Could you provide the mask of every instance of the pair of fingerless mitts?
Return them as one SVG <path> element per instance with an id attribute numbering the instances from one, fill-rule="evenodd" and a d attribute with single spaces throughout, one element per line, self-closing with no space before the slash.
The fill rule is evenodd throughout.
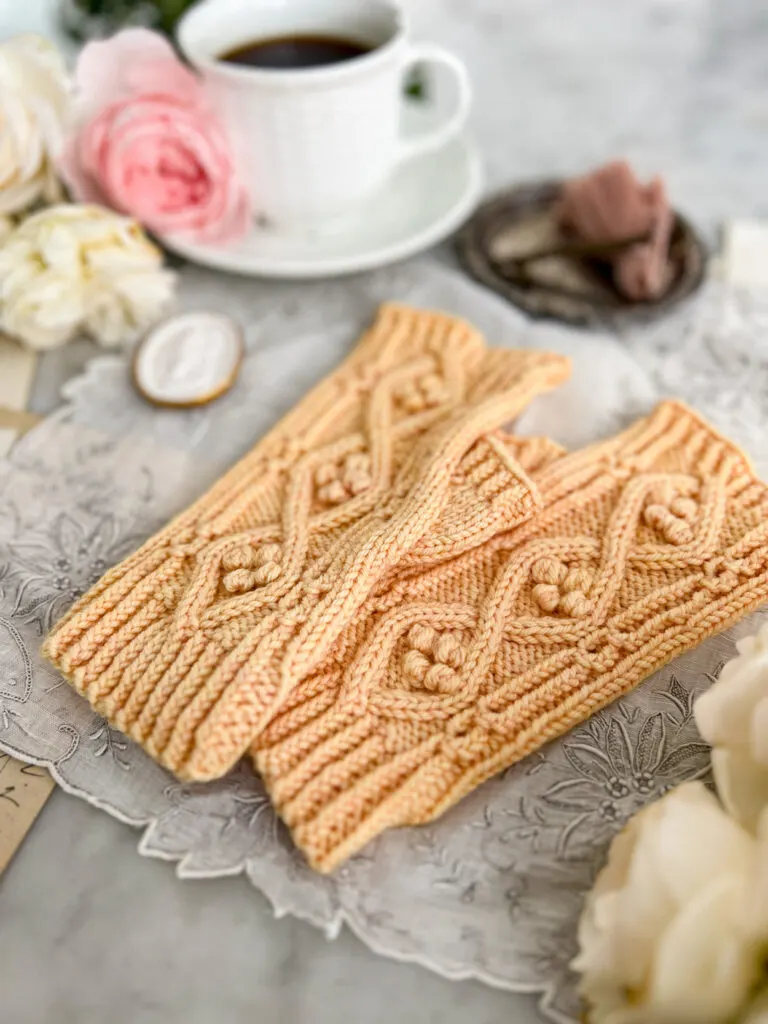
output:
<path id="1" fill-rule="evenodd" d="M 528 350 L 488 350 L 475 330 L 453 318 L 388 304 L 346 362 L 315 389 L 201 499 L 105 577 L 62 619 L 46 642 L 45 653 L 99 712 L 182 778 L 216 779 L 249 751 L 281 816 L 314 867 L 328 871 L 385 828 L 432 819 L 489 776 L 581 721 L 673 657 L 768 598 L 767 494 L 742 453 L 682 405 L 669 401 L 620 436 L 569 455 L 545 438 L 519 439 L 501 429 L 537 395 L 558 385 L 568 374 L 567 359 Z"/>

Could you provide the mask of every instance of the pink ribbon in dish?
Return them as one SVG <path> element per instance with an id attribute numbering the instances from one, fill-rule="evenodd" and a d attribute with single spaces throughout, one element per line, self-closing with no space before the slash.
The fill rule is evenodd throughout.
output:
<path id="1" fill-rule="evenodd" d="M 563 187 L 557 215 L 561 228 L 587 242 L 608 245 L 634 239 L 643 239 L 614 252 L 608 257 L 612 264 L 615 287 L 628 299 L 635 302 L 650 301 L 660 298 L 670 285 L 673 271 L 669 258 L 670 241 L 674 222 L 674 213 L 668 202 L 663 182 L 658 177 L 646 185 L 640 183 L 626 162 L 617 160 L 584 176 L 567 182 Z"/>

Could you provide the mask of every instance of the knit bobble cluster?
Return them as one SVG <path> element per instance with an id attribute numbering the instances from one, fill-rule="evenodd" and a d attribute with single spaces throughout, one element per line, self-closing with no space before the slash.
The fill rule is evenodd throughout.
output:
<path id="1" fill-rule="evenodd" d="M 316 497 L 324 505 L 338 505 L 369 488 L 372 484 L 370 455 L 363 452 L 355 452 L 347 455 L 339 461 L 323 463 L 315 472 Z"/>
<path id="2" fill-rule="evenodd" d="M 244 593 L 275 581 L 281 573 L 282 548 L 277 544 L 267 544 L 260 547 L 242 545 L 227 552 L 222 559 L 223 568 L 227 571 L 222 581 L 224 588 L 231 593 Z"/>
<path id="3" fill-rule="evenodd" d="M 534 599 L 544 613 L 549 614 L 557 612 L 569 617 L 579 618 L 587 615 L 593 610 L 593 604 L 588 596 L 594 580 L 593 571 L 582 568 L 570 568 L 562 561 L 553 557 L 542 557 L 533 564 L 531 572 L 534 583 L 532 593 Z"/>
<path id="4" fill-rule="evenodd" d="M 648 496 L 643 514 L 645 524 L 656 531 L 668 544 L 679 545 L 690 543 L 694 537 L 693 523 L 698 511 L 698 504 L 693 498 L 684 496 L 677 492 L 669 481 L 653 489 Z"/>
<path id="5" fill-rule="evenodd" d="M 436 693 L 451 694 L 456 692 L 461 684 L 459 672 L 466 659 L 466 653 L 460 639 L 455 633 L 448 631 L 439 631 L 429 625 L 417 624 L 410 628 L 407 639 L 409 646 L 403 660 L 403 670 L 406 677 L 417 686 Z"/>
<path id="6" fill-rule="evenodd" d="M 442 378 L 437 373 L 430 373 L 416 379 L 404 382 L 396 389 L 394 396 L 397 404 L 410 414 L 418 413 L 438 406 L 447 400 L 449 396 L 446 386 Z"/>

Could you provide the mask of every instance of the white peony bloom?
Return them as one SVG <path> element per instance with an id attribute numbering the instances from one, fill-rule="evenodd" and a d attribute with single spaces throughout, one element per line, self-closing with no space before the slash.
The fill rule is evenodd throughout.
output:
<path id="1" fill-rule="evenodd" d="M 174 295 L 175 276 L 162 267 L 162 255 L 133 220 L 96 206 L 59 205 L 40 211 L 23 222 L 0 249 L 0 328 L 35 349 L 48 349 L 63 343 L 83 331 L 104 345 L 114 345 L 132 339 L 156 321 Z"/>
<path id="2" fill-rule="evenodd" d="M 20 212 L 42 197 L 53 202 L 62 196 L 53 163 L 62 149 L 70 111 L 70 82 L 61 56 L 55 47 L 43 37 L 25 33 L 0 43 L 0 214 Z"/>
<path id="3" fill-rule="evenodd" d="M 718 792 L 725 807 L 745 827 L 754 830 L 761 812 L 768 804 L 768 623 L 755 636 L 743 639 L 736 645 L 740 655 L 725 665 L 717 682 L 695 702 L 695 717 L 700 733 L 713 747 L 712 764 Z"/>
<path id="4" fill-rule="evenodd" d="M 739 1019 L 758 982 L 762 981 L 768 945 L 768 836 L 754 837 L 729 818 L 702 783 L 689 782 L 636 815 L 611 845 L 608 862 L 588 897 L 579 927 L 580 952 L 572 966 L 582 975 L 581 990 L 591 1024 L 731 1024 Z"/>

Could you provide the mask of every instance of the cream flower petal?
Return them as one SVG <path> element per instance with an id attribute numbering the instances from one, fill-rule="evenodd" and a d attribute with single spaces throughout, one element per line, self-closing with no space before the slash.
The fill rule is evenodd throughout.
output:
<path id="1" fill-rule="evenodd" d="M 712 751 L 712 766 L 718 793 L 727 811 L 742 825 L 749 830 L 754 831 L 761 813 L 768 805 L 768 770 L 757 763 L 748 748 L 719 748 Z"/>
<path id="2" fill-rule="evenodd" d="M 763 807 L 768 806 L 768 624 L 754 637 L 739 642 L 739 655 L 726 664 L 717 682 L 696 701 L 694 711 L 697 724 L 703 737 L 713 745 L 713 766 L 719 793 L 730 813 L 747 828 L 754 829 Z"/>
<path id="3" fill-rule="evenodd" d="M 100 339 L 103 344 L 110 346 L 119 344 L 126 334 L 126 320 L 130 321 L 130 312 L 128 307 L 117 294 L 101 291 L 89 302 L 83 321 L 85 327 L 89 334 Z"/>
<path id="4" fill-rule="evenodd" d="M 768 696 L 768 655 L 758 651 L 753 654 L 742 655 L 730 662 L 725 666 L 717 683 L 699 697 L 695 704 L 695 716 L 697 725 L 703 737 L 714 745 L 729 745 L 743 741 L 749 730 L 754 707 L 763 698 Z"/>
<path id="5" fill-rule="evenodd" d="M 730 1019 L 744 1003 L 760 970 L 759 950 L 753 945 L 745 942 L 739 928 L 738 911 L 743 897 L 744 875 L 724 875 L 693 895 L 660 938 L 648 992 L 648 1000 L 651 1005 L 663 1006 L 670 1020 L 683 1024 L 719 1024 Z"/>
<path id="6" fill-rule="evenodd" d="M 712 881 L 719 879 L 726 870 L 744 871 L 751 867 L 754 855 L 753 844 L 749 835 L 725 815 L 716 798 L 702 785 L 681 786 L 675 793 L 676 800 L 663 801 L 664 813 L 660 817 L 656 828 L 647 832 L 649 852 L 655 866 L 658 883 L 662 884 L 679 906 Z"/>
<path id="7" fill-rule="evenodd" d="M 764 809 L 757 826 L 758 849 L 754 874 L 748 891 L 745 895 L 745 905 L 742 909 L 745 933 L 761 944 L 764 950 L 766 966 L 768 963 L 768 812 Z"/>
<path id="8" fill-rule="evenodd" d="M 4 215 L 13 214 L 25 209 L 35 202 L 40 194 L 42 185 L 42 179 L 30 179 L 32 180 L 15 182 L 0 191 L 0 214 Z"/>
<path id="9" fill-rule="evenodd" d="M 189 102 L 198 101 L 202 91 L 196 76 L 180 62 L 170 44 L 156 32 L 141 28 L 127 28 L 107 39 L 88 43 L 81 51 L 76 66 L 76 84 L 80 100 L 85 112 L 127 99 L 141 92 L 158 92 L 166 96 L 174 96 Z"/>
<path id="10" fill-rule="evenodd" d="M 42 132 L 47 149 L 54 153 L 61 147 L 64 131 L 69 118 L 71 85 L 61 55 L 51 43 L 38 36 L 29 35 L 15 37 L 5 50 L 7 70 L 24 83 L 23 95 L 35 120 Z M 6 84 L 9 77 L 6 73 Z"/>
<path id="11" fill-rule="evenodd" d="M 755 705 L 752 718 L 749 737 L 752 751 L 757 762 L 768 770 L 768 683 L 765 693 Z"/>
<path id="12" fill-rule="evenodd" d="M 115 290 L 129 307 L 140 308 L 142 304 L 146 304 L 162 308 L 168 305 L 173 295 L 176 281 L 174 273 L 167 271 L 155 272 L 149 273 L 129 273 L 123 274 L 115 280 Z"/>
<path id="13" fill-rule="evenodd" d="M 70 83 L 61 56 L 48 41 L 33 35 L 22 35 L 0 42 L 0 213 L 17 213 L 41 198 L 54 196 L 55 192 L 54 161 L 62 147 L 70 113 Z"/>
<path id="14" fill-rule="evenodd" d="M 632 820 L 611 846 L 607 866 L 600 874 L 581 919 L 579 927 L 580 952 L 571 966 L 586 977 L 621 977 L 623 985 L 633 987 L 642 983 L 652 964 L 656 934 L 671 919 L 675 906 L 664 891 L 643 877 L 647 859 L 642 851 L 643 831 L 658 820 L 663 812 L 659 805 L 652 805 Z M 631 935 L 626 936 L 625 922 L 632 922 Z M 635 890 L 641 894 L 640 905 L 636 906 Z"/>
<path id="15" fill-rule="evenodd" d="M 52 207 L 30 217 L 8 237 L 0 252 L 0 327 L 35 348 L 51 348 L 84 331 L 103 344 L 114 345 L 131 339 L 154 323 L 172 300 L 176 277 L 162 267 L 162 255 L 133 221 L 96 206 L 61 205 Z"/>
<path id="16" fill-rule="evenodd" d="M 657 936 L 667 925 L 674 915 L 676 908 L 674 897 L 659 878 L 659 868 L 653 836 L 655 828 L 659 827 L 663 814 L 659 814 L 655 826 L 649 822 L 647 830 L 643 829 L 639 838 L 626 884 L 619 894 L 617 905 L 618 917 L 614 935 L 616 947 L 614 954 L 616 965 L 629 986 L 636 987 L 642 985 L 652 964 Z M 626 927 L 625 923 L 632 921 L 631 930 Z"/>
<path id="17" fill-rule="evenodd" d="M 76 332 L 82 312 L 81 294 L 67 287 L 67 282 L 47 279 L 30 284 L 29 289 L 4 302 L 2 317 L 3 328 L 9 333 L 27 342 L 31 347 L 42 350 L 54 348 L 70 339 Z"/>
<path id="18" fill-rule="evenodd" d="M 738 1024 L 768 1024 L 768 990 L 762 992 L 755 997 L 741 1018 Z"/>
<path id="19" fill-rule="evenodd" d="M 734 822 L 701 782 L 681 786 L 634 817 L 610 847 L 608 863 L 587 898 L 579 927 L 580 952 L 571 966 L 581 974 L 580 991 L 587 1005 L 589 1024 L 738 1024 L 738 1012 L 762 978 L 768 947 L 768 811 L 760 819 L 757 838 Z"/>

